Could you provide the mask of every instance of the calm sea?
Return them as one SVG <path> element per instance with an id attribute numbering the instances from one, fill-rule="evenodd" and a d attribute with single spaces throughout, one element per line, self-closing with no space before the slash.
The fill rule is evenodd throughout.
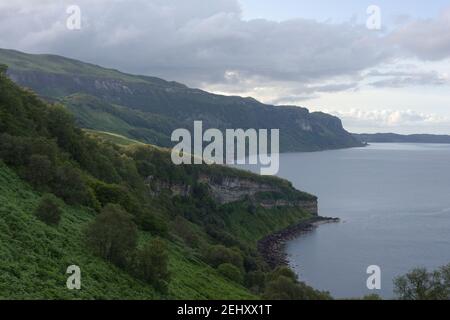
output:
<path id="1" fill-rule="evenodd" d="M 450 145 L 426 144 L 373 144 L 369 147 L 313 153 L 281 154 L 279 176 L 291 181 L 296 188 L 318 195 L 320 215 L 341 218 L 341 223 L 320 226 L 314 231 L 289 242 L 286 248 L 291 265 L 302 280 L 318 289 L 330 291 L 336 298 L 355 297 L 376 292 L 386 298 L 393 298 L 392 279 L 416 267 L 435 268 L 450 262 Z M 367 275 L 366 270 L 369 265 L 378 265 L 381 269 L 382 290 L 369 291 L 366 286 Z"/>

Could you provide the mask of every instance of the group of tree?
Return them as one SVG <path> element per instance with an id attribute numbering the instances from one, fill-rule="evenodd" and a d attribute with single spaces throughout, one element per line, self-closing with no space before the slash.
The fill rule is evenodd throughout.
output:
<path id="1" fill-rule="evenodd" d="M 7 69 L 0 66 L 0 145 L 0 160 L 12 168 L 37 191 L 44 194 L 34 213 L 38 219 L 52 226 L 58 226 L 61 220 L 64 205 L 83 206 L 91 208 L 97 213 L 94 222 L 88 227 L 88 243 L 94 253 L 161 289 L 165 288 L 168 280 L 167 263 L 167 251 L 162 240 L 152 240 L 142 248 L 138 247 L 137 235 L 138 229 L 149 231 L 154 238 L 159 235 L 165 236 L 167 232 L 166 222 L 155 213 L 151 205 L 142 176 L 138 172 L 136 161 L 117 146 L 110 143 L 98 141 L 89 137 L 75 125 L 75 121 L 72 116 L 62 105 L 49 105 L 33 94 L 20 88 L 3 75 Z"/>
<path id="2" fill-rule="evenodd" d="M 154 238 L 146 243 L 140 249 L 138 246 L 138 227 L 133 221 L 133 217 L 118 205 L 112 204 L 108 204 L 100 212 L 86 230 L 87 242 L 95 254 L 123 269 L 127 270 L 138 278 L 152 285 L 156 288 L 162 291 L 166 291 L 170 276 L 168 269 L 168 255 L 166 245 L 164 241 L 158 238 Z"/>
<path id="3" fill-rule="evenodd" d="M 302 282 L 298 281 L 297 275 L 289 268 L 284 266 L 276 268 L 273 272 L 268 274 L 266 281 L 267 281 L 263 297 L 270 300 L 328 300 L 332 298 L 328 292 L 323 292 L 316 290 Z"/>
<path id="4" fill-rule="evenodd" d="M 401 300 L 450 300 L 450 263 L 448 265 L 441 267 L 434 271 L 429 271 L 425 268 L 416 268 L 405 275 L 399 277 L 394 280 L 394 292 L 397 298 Z"/>

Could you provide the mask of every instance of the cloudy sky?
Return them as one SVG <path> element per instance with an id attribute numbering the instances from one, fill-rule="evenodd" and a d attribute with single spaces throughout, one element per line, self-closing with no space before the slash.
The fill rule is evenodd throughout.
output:
<path id="1" fill-rule="evenodd" d="M 0 47 L 20 50 L 32 53 L 49 53 L 58 54 L 130 72 L 157 76 L 214 92 L 225 94 L 251 96 L 267 103 L 283 105 L 298 105 L 335 114 L 342 118 L 347 129 L 357 132 L 442 133 L 450 134 L 450 0 L 425 1 L 421 0 L 340 0 L 243 0 L 39 0 L 0 0 Z M 76 4 L 81 10 L 81 30 L 67 29 L 67 6 Z"/>

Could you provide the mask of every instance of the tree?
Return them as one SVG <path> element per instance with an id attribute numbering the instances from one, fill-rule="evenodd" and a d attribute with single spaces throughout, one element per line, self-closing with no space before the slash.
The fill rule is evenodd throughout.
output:
<path id="1" fill-rule="evenodd" d="M 52 194 L 45 194 L 41 199 L 39 205 L 35 211 L 35 214 L 40 220 L 49 225 L 58 225 L 60 221 L 62 213 L 60 206 L 61 203 L 59 199 Z"/>
<path id="2" fill-rule="evenodd" d="M 55 194 L 62 198 L 69 204 L 76 204 L 89 205 L 91 200 L 89 194 L 88 189 L 83 179 L 81 171 L 69 163 L 66 163 L 61 166 L 57 168 L 55 176 L 55 182 L 52 190 L 54 190 Z"/>
<path id="3" fill-rule="evenodd" d="M 5 75 L 8 69 L 8 66 L 3 64 L 0 64 L 0 76 L 1 76 Z"/>
<path id="4" fill-rule="evenodd" d="M 244 268 L 243 267 L 243 258 L 241 252 L 237 249 L 231 249 L 226 247 L 222 245 L 213 245 L 215 246 L 210 246 L 207 250 L 205 257 L 208 263 L 213 266 L 217 267 L 221 264 L 228 263 L 232 264 L 240 269 Z"/>
<path id="5" fill-rule="evenodd" d="M 30 159 L 29 164 L 27 170 L 27 179 L 33 186 L 41 189 L 48 186 L 51 180 L 52 180 L 53 172 L 52 164 L 48 157 L 43 155 L 32 155 Z"/>
<path id="6" fill-rule="evenodd" d="M 241 270 L 235 266 L 229 263 L 225 263 L 220 265 L 219 265 L 217 269 L 218 269 L 219 273 L 223 275 L 226 278 L 239 284 L 243 284 L 243 276 Z"/>
<path id="7" fill-rule="evenodd" d="M 95 254 L 121 267 L 125 267 L 127 263 L 127 259 L 136 247 L 137 239 L 137 227 L 133 221 L 131 215 L 129 214 L 118 205 L 108 204 L 101 211 L 94 220 L 88 227 L 86 233 L 88 243 Z"/>
<path id="8" fill-rule="evenodd" d="M 266 282 L 266 273 L 260 270 L 255 270 L 257 271 L 251 271 L 246 274 L 245 279 L 245 286 L 255 293 L 258 294 L 264 291 L 265 286 Z"/>
<path id="9" fill-rule="evenodd" d="M 134 259 L 133 270 L 137 277 L 142 280 L 153 285 L 156 288 L 163 291 L 166 291 L 168 282 L 170 277 L 170 274 L 168 270 L 168 258 L 167 248 L 165 242 L 158 238 L 150 240 L 142 249 L 137 250 Z"/>
<path id="10" fill-rule="evenodd" d="M 199 243 L 199 239 L 190 225 L 190 222 L 181 216 L 177 215 L 174 220 L 172 224 L 172 230 L 180 237 L 181 237 L 186 244 L 191 247 L 197 247 Z"/>
<path id="11" fill-rule="evenodd" d="M 326 292 L 323 292 L 316 290 L 302 282 L 297 281 L 297 277 L 293 271 L 286 267 L 279 267 L 272 272 L 267 278 L 268 280 L 264 294 L 264 298 L 271 300 L 326 300 L 331 299 L 330 295 Z"/>
<path id="12" fill-rule="evenodd" d="M 268 281 L 271 281 L 275 280 L 280 277 L 283 276 L 290 279 L 295 282 L 297 281 L 297 276 L 293 270 L 286 266 L 279 266 L 268 275 Z"/>
<path id="13" fill-rule="evenodd" d="M 450 300 L 450 263 L 449 265 L 442 267 L 435 271 L 429 272 L 424 268 L 418 268 L 414 269 L 405 275 L 394 279 L 394 294 L 401 300 Z"/>

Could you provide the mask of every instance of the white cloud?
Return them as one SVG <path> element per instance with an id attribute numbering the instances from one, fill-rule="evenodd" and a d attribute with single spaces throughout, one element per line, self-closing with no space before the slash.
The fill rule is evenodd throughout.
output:
<path id="1" fill-rule="evenodd" d="M 347 111 L 330 110 L 326 111 L 341 118 L 351 126 L 357 123 L 360 126 L 386 128 L 391 128 L 403 126 L 416 126 L 450 125 L 450 118 L 448 117 L 431 113 L 421 113 L 411 110 L 395 110 L 389 109 L 371 110 L 367 110 L 355 108 Z"/>
<path id="2" fill-rule="evenodd" d="M 372 86 L 381 88 L 386 87 L 393 88 L 397 88 L 411 86 L 438 86 L 450 84 L 450 80 L 448 74 L 444 72 L 440 72 L 433 70 L 425 70 L 427 71 L 415 70 L 413 65 L 413 71 L 395 71 L 381 72 L 376 70 L 367 73 L 366 77 L 373 79 L 369 84 Z"/>

